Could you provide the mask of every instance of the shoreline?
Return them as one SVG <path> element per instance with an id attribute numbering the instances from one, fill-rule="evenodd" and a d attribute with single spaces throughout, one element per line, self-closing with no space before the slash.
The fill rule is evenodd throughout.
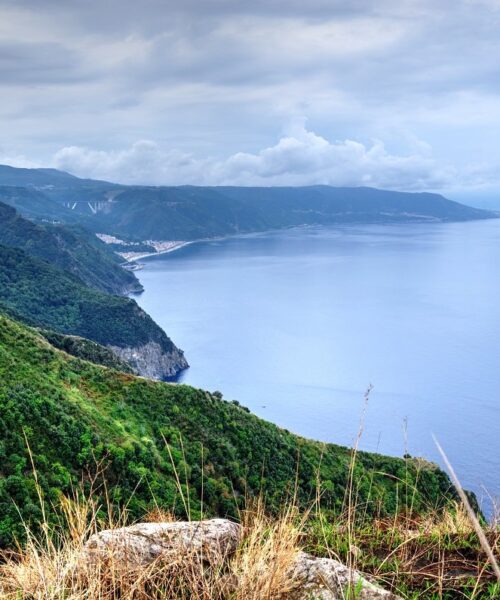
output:
<path id="1" fill-rule="evenodd" d="M 219 236 L 203 238 L 187 241 L 172 242 L 173 245 L 167 249 L 158 251 L 153 253 L 142 253 L 132 257 L 127 257 L 120 255 L 124 260 L 127 265 L 131 265 L 142 259 L 153 257 L 177 251 L 190 245 L 209 242 L 221 241 L 233 238 L 244 237 L 250 237 L 274 233 L 282 231 L 318 227 L 318 225 L 303 224 L 282 228 L 274 228 L 258 231 L 242 232 Z M 164 243 L 170 243 L 167 239 Z"/>
<path id="2" fill-rule="evenodd" d="M 342 229 L 364 225 L 398 225 L 405 224 L 409 225 L 416 224 L 440 224 L 474 222 L 482 220 L 496 219 L 500 219 L 500 211 L 498 211 L 497 216 L 484 219 L 472 219 L 456 221 L 450 221 L 442 219 L 430 220 L 418 220 L 388 221 L 382 222 L 378 221 L 368 222 L 343 222 L 327 224 L 314 224 L 304 223 L 304 224 L 273 228 L 262 230 L 244 232 L 232 233 L 225 235 L 203 238 L 186 241 L 174 241 L 164 240 L 159 243 L 172 243 L 171 247 L 156 252 L 140 253 L 132 257 L 123 256 L 118 253 L 124 260 L 126 264 L 132 265 L 138 261 L 143 259 L 162 255 L 177 251 L 187 246 L 195 244 L 208 242 L 221 241 L 233 238 L 258 236 L 290 230 L 310 229 L 327 227 L 328 228 L 332 227 Z"/>
<path id="3" fill-rule="evenodd" d="M 120 256 L 124 259 L 126 263 L 131 264 L 136 263 L 136 262 L 145 258 L 157 256 L 177 251 L 187 246 L 203 240 L 195 240 L 193 241 L 184 241 L 176 243 L 172 246 L 166 249 L 155 252 L 143 253 L 138 253 L 137 256 L 129 257 L 124 256 L 120 254 Z"/>

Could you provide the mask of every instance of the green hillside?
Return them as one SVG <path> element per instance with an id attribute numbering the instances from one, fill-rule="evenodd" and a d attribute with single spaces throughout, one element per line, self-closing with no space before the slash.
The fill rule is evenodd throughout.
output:
<path id="1" fill-rule="evenodd" d="M 177 351 L 173 343 L 158 325 L 131 299 L 105 294 L 86 286 L 75 276 L 53 266 L 47 262 L 32 257 L 21 250 L 0 245 L 0 304 L 11 314 L 21 318 L 29 324 L 54 330 L 58 332 L 84 337 L 103 345 L 121 348 L 138 348 L 153 341 L 166 354 Z"/>
<path id="2" fill-rule="evenodd" d="M 85 338 L 77 336 L 58 333 L 50 330 L 38 329 L 37 331 L 54 347 L 67 353 L 75 357 L 92 362 L 96 364 L 124 372 L 133 374 L 134 372 L 130 365 L 117 357 L 113 352 L 104 346 Z"/>
<path id="3" fill-rule="evenodd" d="M 41 223 L 37 224 L 24 218 L 10 206 L 0 202 L 0 244 L 25 250 L 28 254 L 45 260 L 77 276 L 86 284 L 102 291 L 114 294 L 123 294 L 133 291 L 140 291 L 142 287 L 133 273 L 125 270 L 120 265 L 122 260 L 93 234 L 78 227 L 71 227 Z"/>
<path id="4" fill-rule="evenodd" d="M 129 236 L 138 239 L 161 239 L 192 240 L 201 238 L 308 225 L 332 225 L 336 224 L 458 221 L 491 218 L 493 213 L 472 208 L 451 201 L 438 194 L 422 193 L 407 193 L 365 188 L 336 188 L 328 186 L 317 186 L 293 188 L 197 187 L 186 186 L 178 187 L 141 188 L 136 186 L 126 188 L 116 196 L 116 200 L 104 211 L 95 215 L 95 224 L 91 226 L 123 236 Z"/>
<path id="5" fill-rule="evenodd" d="M 3 181 L 0 170 L 0 201 L 17 209 L 23 216 L 34 219 L 40 220 L 68 222 L 69 223 L 81 222 L 86 219 L 81 217 L 76 219 L 72 212 L 56 201 L 49 197 L 41 191 L 36 189 L 3 185 Z"/>
<path id="6" fill-rule="evenodd" d="M 181 385 L 165 384 L 128 375 L 73 358 L 55 349 L 33 330 L 0 316 L 0 544 L 6 546 L 23 533 L 20 518 L 35 523 L 40 521 L 41 514 L 27 446 L 31 449 L 41 488 L 48 507 L 55 503 L 61 493 L 69 493 L 80 481 L 89 482 L 89 475 L 96 471 L 96 461 L 106 465 L 105 474 L 111 501 L 119 505 L 126 503 L 133 517 L 139 517 L 156 502 L 184 516 L 185 510 L 177 492 L 167 442 L 194 516 L 199 514 L 202 488 L 205 510 L 211 514 L 236 515 L 235 504 L 243 503 L 243 496 L 264 490 L 269 506 L 277 508 L 297 481 L 300 502 L 307 503 L 315 496 L 318 478 L 322 483 L 322 500 L 325 510 L 336 511 L 342 506 L 351 455 L 348 449 L 303 439 L 249 414 L 244 408 L 204 391 Z M 374 454 L 360 453 L 355 466 L 354 477 L 358 502 L 366 501 L 367 512 L 394 513 L 406 494 L 412 494 L 414 511 L 444 503 L 451 495 L 448 477 L 436 467 Z"/>
<path id="7" fill-rule="evenodd" d="M 439 194 L 390 191 L 364 187 L 342 188 L 321 185 L 304 187 L 267 187 L 129 186 L 78 178 L 65 173 L 48 169 L 16 169 L 0 166 L 0 200 L 17 207 L 22 213 L 32 217 L 56 218 L 65 223 L 79 223 L 94 231 L 136 240 L 189 240 L 306 225 L 324 225 L 358 223 L 379 223 L 457 221 L 491 218 L 499 216 L 493 212 L 470 207 L 450 200 Z M 2 185 L 11 187 L 2 195 Z"/>

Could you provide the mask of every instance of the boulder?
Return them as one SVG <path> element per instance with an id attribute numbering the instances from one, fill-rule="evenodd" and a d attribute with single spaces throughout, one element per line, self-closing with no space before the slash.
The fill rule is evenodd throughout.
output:
<path id="1" fill-rule="evenodd" d="M 99 532 L 90 537 L 85 546 L 85 553 L 90 560 L 94 561 L 112 558 L 130 567 L 144 567 L 161 557 L 162 560 L 177 559 L 184 554 L 195 553 L 208 562 L 218 562 L 236 551 L 241 537 L 241 526 L 226 519 L 212 519 L 198 522 L 140 523 L 132 526 Z"/>
<path id="2" fill-rule="evenodd" d="M 358 600 L 401 600 L 399 597 L 368 581 L 357 571 L 349 568 L 336 560 L 327 558 L 317 558 L 302 552 L 298 556 L 289 577 L 294 581 L 294 590 L 287 595 L 287 600 L 344 600 L 349 597 Z"/>

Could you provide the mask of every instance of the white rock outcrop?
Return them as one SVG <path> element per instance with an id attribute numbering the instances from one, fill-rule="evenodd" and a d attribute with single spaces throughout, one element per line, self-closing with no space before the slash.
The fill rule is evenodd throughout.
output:
<path id="1" fill-rule="evenodd" d="M 123 347 L 112 345 L 107 346 L 114 354 L 127 363 L 140 375 L 151 379 L 164 380 L 172 378 L 178 375 L 181 371 L 189 366 L 182 350 L 178 349 L 174 344 L 169 351 L 164 350 L 158 342 L 151 341 L 141 346 L 133 347 Z"/>
<path id="2" fill-rule="evenodd" d="M 213 519 L 197 522 L 141 523 L 127 527 L 110 530 L 105 530 L 90 537 L 85 546 L 85 553 L 90 560 L 112 559 L 126 563 L 129 567 L 139 567 L 148 565 L 160 557 L 166 560 L 185 554 L 195 552 L 201 555 L 206 562 L 217 561 L 235 552 L 238 546 L 241 535 L 241 529 L 239 525 L 226 519 Z"/>
<path id="3" fill-rule="evenodd" d="M 397 596 L 368 581 L 358 571 L 349 568 L 336 560 L 327 558 L 318 558 L 302 552 L 297 558 L 290 576 L 297 586 L 295 591 L 288 594 L 288 600 L 343 600 L 347 598 L 354 598 L 358 600 L 401 600 Z"/>

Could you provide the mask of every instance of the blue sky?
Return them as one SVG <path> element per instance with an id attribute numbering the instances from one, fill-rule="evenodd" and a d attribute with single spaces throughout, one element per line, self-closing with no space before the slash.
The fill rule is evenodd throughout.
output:
<path id="1" fill-rule="evenodd" d="M 0 0 L 0 162 L 24 166 L 55 166 L 81 175 L 127 182 L 159 184 L 253 184 L 266 185 L 326 183 L 336 185 L 372 185 L 394 189 L 437 190 L 461 199 L 476 197 L 496 198 L 500 183 L 500 0 L 401 0 L 397 1 L 273 0 L 246 2 L 238 0 L 67 0 Z"/>

